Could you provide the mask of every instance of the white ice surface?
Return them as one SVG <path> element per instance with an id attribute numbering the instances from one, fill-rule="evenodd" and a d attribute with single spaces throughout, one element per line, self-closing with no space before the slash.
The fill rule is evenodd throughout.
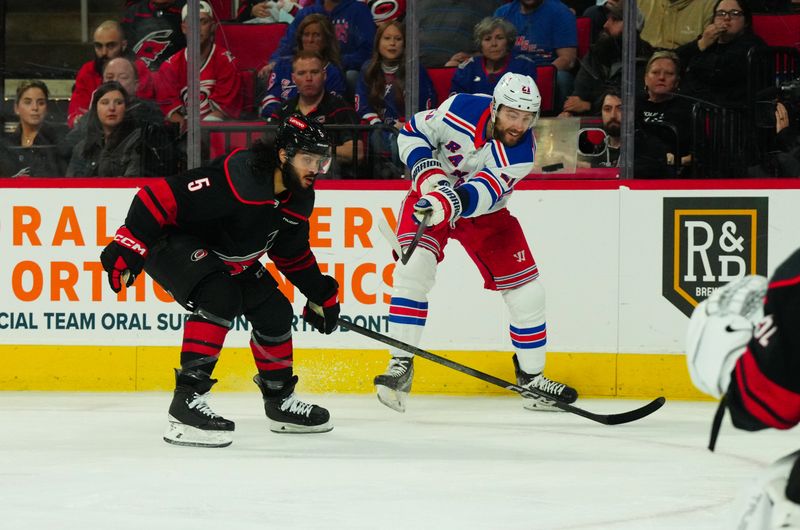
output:
<path id="1" fill-rule="evenodd" d="M 221 449 L 178 448 L 162 442 L 170 393 L 58 393 L 0 392 L 0 529 L 292 529 L 296 528 L 371 529 L 708 529 L 729 527 L 725 519 L 738 493 L 764 465 L 798 448 L 796 436 L 785 432 L 739 432 L 725 420 L 716 454 L 705 449 L 715 403 L 670 402 L 649 418 L 625 426 L 604 426 L 570 414 L 523 411 L 519 398 L 410 396 L 407 413 L 401 415 L 379 404 L 373 395 L 320 395 L 312 399 L 330 409 L 336 429 L 326 434 L 289 435 L 269 433 L 258 393 L 220 393 L 211 400 L 213 409 L 237 423 L 233 446 Z M 644 403 L 625 400 L 580 400 L 579 406 L 597 412 L 619 412 Z"/>

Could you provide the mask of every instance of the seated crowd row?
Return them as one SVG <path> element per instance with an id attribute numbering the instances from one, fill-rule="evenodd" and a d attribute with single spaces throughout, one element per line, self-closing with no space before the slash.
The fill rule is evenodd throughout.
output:
<path id="1" fill-rule="evenodd" d="M 405 120 L 405 28 L 398 18 L 375 25 L 367 5 L 353 0 L 320 0 L 312 6 L 286 12 L 286 18 L 296 14 L 275 52 L 256 76 L 258 90 L 247 90 L 255 81 L 238 70 L 235 57 L 217 40 L 217 19 L 209 2 L 200 1 L 200 116 L 205 122 L 258 117 L 273 123 L 297 111 L 322 123 L 355 126 L 350 130 L 335 130 L 339 176 L 379 178 L 402 175 L 393 136 Z M 182 1 L 132 2 L 121 22 L 105 21 L 94 31 L 95 60 L 87 62 L 78 73 L 65 128 L 46 123 L 48 87 L 40 81 L 25 81 L 18 87 L 14 109 L 21 122 L 0 151 L 0 176 L 145 176 L 169 174 L 181 169 L 181 140 L 186 128 L 187 99 L 185 37 L 187 8 Z M 490 93 L 504 72 L 522 73 L 536 79 L 538 65 L 551 64 L 557 68 L 555 102 L 561 116 L 602 116 L 608 137 L 620 136 L 604 112 L 606 95 L 618 93 L 622 75 L 623 1 L 608 0 L 585 11 L 602 28 L 578 67 L 576 59 L 575 14 L 560 0 L 518 0 L 502 5 L 476 23 L 472 31 L 476 52 L 455 52 L 446 64 L 454 67 L 449 93 Z M 648 35 L 647 20 L 655 20 L 647 1 L 640 0 L 638 13 L 637 79 L 642 80 L 636 103 L 637 130 L 654 123 L 669 124 L 667 137 L 653 139 L 664 143 L 668 164 L 691 165 L 691 106 L 696 101 L 737 109 L 747 106 L 746 82 L 741 68 L 751 49 L 766 46 L 752 30 L 752 12 L 746 0 L 697 0 L 690 16 L 697 36 L 682 43 L 673 38 L 671 51 L 651 44 L 664 35 L 650 28 L 651 43 L 642 39 Z M 419 67 L 419 110 L 434 108 L 446 94 L 438 94 L 425 67 Z M 167 45 L 140 39 L 138 35 L 173 19 Z M 245 3 L 240 18 L 260 19 L 262 2 Z M 615 156 L 591 160 L 595 167 L 617 165 Z M 361 124 L 375 126 L 368 135 L 357 127 Z M 160 9 L 158 18 L 152 14 L 154 5 Z M 175 15 L 182 21 L 175 31 Z"/>

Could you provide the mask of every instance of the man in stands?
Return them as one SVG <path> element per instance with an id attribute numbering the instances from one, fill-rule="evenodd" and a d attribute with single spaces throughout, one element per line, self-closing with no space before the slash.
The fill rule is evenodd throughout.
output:
<path id="1" fill-rule="evenodd" d="M 125 36 L 130 43 L 133 51 L 147 66 L 152 71 L 157 71 L 163 62 L 180 50 L 186 47 L 186 40 L 184 34 L 181 30 L 181 9 L 185 4 L 186 0 L 141 0 L 127 9 L 121 21 Z"/>
<path id="2" fill-rule="evenodd" d="M 103 82 L 116 81 L 120 83 L 130 95 L 130 103 L 125 112 L 130 113 L 139 123 L 160 123 L 164 121 L 164 116 L 157 105 L 151 100 L 138 97 L 140 82 L 137 69 L 134 65 L 142 63 L 138 59 L 134 60 L 124 56 L 110 60 L 106 65 L 103 71 Z"/>
<path id="3" fill-rule="evenodd" d="M 298 95 L 286 102 L 271 116 L 271 120 L 282 120 L 294 113 L 299 113 L 314 121 L 324 124 L 359 124 L 359 119 L 354 109 L 340 97 L 325 90 L 326 75 L 322 57 L 315 51 L 301 51 L 296 54 L 293 63 L 292 79 L 297 88 Z M 336 160 L 343 165 L 341 172 L 343 177 L 355 177 L 354 165 L 356 159 L 361 160 L 364 155 L 362 143 L 354 139 L 353 131 L 338 131 L 330 135 L 334 138 Z"/>
<path id="4" fill-rule="evenodd" d="M 568 7 L 558 0 L 515 0 L 500 7 L 495 12 L 493 16 L 507 18 L 517 29 L 517 38 L 513 53 L 526 55 L 539 64 L 552 64 L 558 70 L 557 79 L 555 108 L 560 109 L 568 95 L 572 94 L 574 77 L 571 71 L 575 65 L 577 54 L 577 29 L 575 16 Z"/>
<path id="5" fill-rule="evenodd" d="M 205 1 L 201 0 L 199 4 L 200 16 L 200 89 L 199 109 L 202 120 L 218 121 L 228 118 L 238 118 L 242 109 L 240 76 L 230 52 L 215 42 L 216 24 L 211 6 Z M 179 51 L 165 62 L 159 71 L 157 90 L 159 105 L 169 121 L 185 126 L 187 109 L 186 105 L 188 94 L 186 83 L 187 77 L 187 54 L 185 49 Z M 182 29 L 185 33 L 188 29 L 185 19 L 189 10 L 184 6 L 182 12 Z"/>
<path id="6" fill-rule="evenodd" d="M 368 61 L 371 55 L 376 28 L 372 13 L 367 4 L 357 0 L 317 0 L 314 4 L 299 11 L 280 42 L 278 49 L 274 52 L 267 67 L 267 71 L 263 75 L 268 76 L 277 61 L 281 57 L 292 56 L 296 40 L 295 33 L 303 18 L 314 13 L 320 13 L 330 18 L 340 47 L 342 64 L 351 92 L 355 93 L 355 88 L 362 65 Z"/>
<path id="7" fill-rule="evenodd" d="M 108 20 L 101 23 L 94 32 L 93 40 L 95 59 L 84 64 L 78 72 L 69 105 L 67 122 L 69 127 L 73 127 L 88 110 L 91 103 L 91 96 L 94 91 L 102 82 L 102 72 L 107 62 L 117 57 L 130 55 L 134 57 L 128 48 L 128 42 L 123 36 L 122 28 L 118 22 L 112 20 Z M 141 98 L 150 99 L 154 97 L 154 91 L 147 66 L 141 61 L 136 61 L 135 64 L 139 79 L 136 96 Z"/>

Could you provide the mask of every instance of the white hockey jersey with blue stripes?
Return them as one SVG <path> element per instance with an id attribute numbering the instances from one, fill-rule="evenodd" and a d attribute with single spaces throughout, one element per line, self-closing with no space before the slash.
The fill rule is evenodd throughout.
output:
<path id="1" fill-rule="evenodd" d="M 451 183 L 469 194 L 468 204 L 462 213 L 462 217 L 473 217 L 498 210 L 504 207 L 515 185 L 529 174 L 533 168 L 536 146 L 532 130 L 528 130 L 514 147 L 507 147 L 498 140 L 486 139 L 485 134 L 486 124 L 490 118 L 492 96 L 480 94 L 455 94 L 434 110 L 418 112 L 401 130 L 397 139 L 400 157 L 410 169 L 419 161 L 426 158 L 435 158 L 440 162 Z"/>

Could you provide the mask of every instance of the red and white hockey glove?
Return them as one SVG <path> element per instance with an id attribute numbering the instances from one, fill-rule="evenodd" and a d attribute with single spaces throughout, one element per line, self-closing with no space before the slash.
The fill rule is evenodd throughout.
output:
<path id="1" fill-rule="evenodd" d="M 447 176 L 438 160 L 427 158 L 421 160 L 415 164 L 411 172 L 413 190 L 421 195 L 425 195 L 434 190 L 438 185 L 450 185 Z"/>
<path id="2" fill-rule="evenodd" d="M 462 209 L 462 202 L 455 189 L 448 185 L 439 186 L 429 193 L 422 196 L 414 206 L 414 215 L 417 221 L 423 222 L 426 216 L 430 217 L 426 223 L 431 227 L 435 227 L 443 223 L 449 223 L 454 221 L 461 215 Z"/>
<path id="3" fill-rule="evenodd" d="M 329 284 L 332 289 L 331 293 L 321 304 L 315 304 L 309 300 L 303 310 L 303 320 L 309 324 L 321 333 L 330 334 L 336 329 L 338 325 L 337 321 L 340 313 L 340 305 L 338 299 L 338 290 L 339 286 L 335 279 L 325 274 L 324 279 Z"/>
<path id="4" fill-rule="evenodd" d="M 147 246 L 137 238 L 123 225 L 117 231 L 112 242 L 107 245 L 103 250 L 100 257 L 104 270 L 108 273 L 109 284 L 114 292 L 120 292 L 122 284 L 124 272 L 129 271 L 124 279 L 126 287 L 131 285 L 137 276 L 142 271 L 148 251 Z"/>

